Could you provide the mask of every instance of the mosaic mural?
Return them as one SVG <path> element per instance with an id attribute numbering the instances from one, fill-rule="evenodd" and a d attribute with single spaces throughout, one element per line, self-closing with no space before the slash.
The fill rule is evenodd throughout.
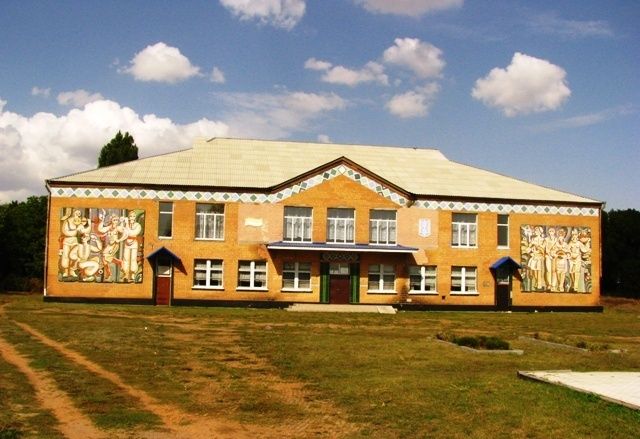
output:
<path id="1" fill-rule="evenodd" d="M 97 208 L 70 208 L 61 209 L 60 217 L 61 229 L 59 240 L 59 249 L 58 280 L 65 282 L 99 282 L 142 283 L 144 231 L 144 210 L 109 209 Z"/>
<path id="2" fill-rule="evenodd" d="M 521 245 L 522 291 L 531 292 L 555 292 L 588 293 L 592 292 L 592 254 L 591 231 L 589 227 L 558 226 L 524 225 L 521 228 Z"/>

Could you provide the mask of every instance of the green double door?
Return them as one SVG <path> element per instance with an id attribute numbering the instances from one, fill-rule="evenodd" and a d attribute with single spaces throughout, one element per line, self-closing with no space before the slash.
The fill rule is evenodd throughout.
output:
<path id="1" fill-rule="evenodd" d="M 320 299 L 321 303 L 342 304 L 359 303 L 360 269 L 359 263 L 348 263 L 322 262 L 321 266 Z"/>

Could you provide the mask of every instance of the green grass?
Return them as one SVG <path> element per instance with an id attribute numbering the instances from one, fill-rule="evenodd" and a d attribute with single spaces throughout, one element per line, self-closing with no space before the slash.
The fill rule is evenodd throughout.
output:
<path id="1" fill-rule="evenodd" d="M 289 313 L 279 310 L 208 308 L 183 308 L 43 303 L 39 297 L 0 296 L 0 300 L 9 301 L 6 311 L 9 318 L 24 322 L 120 375 L 127 383 L 142 389 L 162 401 L 190 412 L 237 419 L 241 422 L 275 426 L 304 419 L 309 413 L 296 402 L 281 397 L 263 377 L 275 377 L 305 384 L 308 398 L 329 402 L 362 428 L 349 437 L 399 438 L 443 437 L 604 438 L 635 438 L 640 430 L 640 413 L 569 389 L 518 379 L 517 370 L 573 369 L 577 371 L 640 370 L 640 302 L 615 302 L 599 314 L 567 313 L 500 313 L 404 312 L 394 315 Z M 508 341 L 512 348 L 526 351 L 522 356 L 480 356 L 432 340 L 436 333 L 454 333 L 458 336 L 495 337 Z M 558 349 L 518 338 L 536 334 L 567 340 L 582 340 L 589 345 L 605 345 L 624 352 L 616 355 L 605 350 L 586 352 Z M 34 366 L 67 362 L 16 333 L 10 340 L 35 357 Z M 117 390 L 96 406 L 116 409 Z M 53 371 L 64 379 L 67 366 L 77 374 L 87 373 L 67 363 Z M 127 419 L 101 420 L 104 426 L 124 426 Z M 96 385 L 82 380 L 73 398 L 81 398 L 81 388 Z M 16 410 L 10 403 L 5 410 Z"/>

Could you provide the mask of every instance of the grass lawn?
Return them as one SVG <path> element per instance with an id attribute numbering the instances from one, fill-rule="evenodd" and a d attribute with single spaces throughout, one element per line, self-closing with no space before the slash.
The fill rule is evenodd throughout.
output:
<path id="1" fill-rule="evenodd" d="M 566 389 L 517 378 L 517 370 L 640 371 L 640 301 L 606 300 L 604 313 L 517 313 L 403 312 L 393 315 L 308 313 L 290 313 L 280 310 L 96 305 L 43 303 L 40 296 L 0 295 L 6 315 L 0 317 L 0 336 L 29 358 L 33 368 L 51 371 L 59 387 L 66 390 L 79 409 L 87 414 L 99 429 L 130 431 L 131 436 L 157 427 L 159 420 L 122 391 L 21 330 L 14 322 L 26 324 L 120 376 L 128 384 L 142 390 L 163 403 L 200 416 L 223 418 L 273 431 L 273 437 L 332 437 L 419 438 L 423 437 L 636 438 L 640 429 L 640 412 Z M 20 372 L 0 358 L 0 395 L 0 431 L 0 439 L 5 431 L 21 431 L 25 437 L 56 437 L 52 415 L 37 408 L 33 390 Z M 524 352 L 523 356 L 476 354 L 434 340 L 442 331 L 457 335 L 498 336 Z M 595 347 L 590 351 L 564 349 L 520 338 L 524 336 Z"/>

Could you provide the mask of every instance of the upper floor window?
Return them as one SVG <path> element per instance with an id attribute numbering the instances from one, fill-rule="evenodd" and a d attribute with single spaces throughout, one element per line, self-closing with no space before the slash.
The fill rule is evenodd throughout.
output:
<path id="1" fill-rule="evenodd" d="M 460 294 L 467 293 L 477 293 L 477 267 L 459 267 L 453 266 L 451 274 L 451 292 Z"/>
<path id="2" fill-rule="evenodd" d="M 509 215 L 503 214 L 499 214 L 497 217 L 497 239 L 498 247 L 502 247 L 509 248 Z"/>
<path id="3" fill-rule="evenodd" d="M 224 231 L 224 204 L 196 204 L 196 239 L 203 239 L 222 240 Z"/>
<path id="4" fill-rule="evenodd" d="M 452 217 L 452 240 L 451 242 L 453 247 L 476 247 L 477 243 L 477 214 L 458 213 L 454 213 Z"/>
<path id="5" fill-rule="evenodd" d="M 284 207 L 284 241 L 312 242 L 312 208 L 308 207 Z"/>
<path id="6" fill-rule="evenodd" d="M 390 210 L 371 210 L 370 213 L 369 236 L 369 242 L 373 244 L 396 244 L 396 211 Z"/>
<path id="7" fill-rule="evenodd" d="M 158 230 L 158 237 L 163 238 L 171 238 L 172 236 L 173 205 L 173 202 L 160 202 L 159 205 Z"/>
<path id="8" fill-rule="evenodd" d="M 307 262 L 286 262 L 283 266 L 283 290 L 310 290 L 311 286 L 311 264 Z"/>
<path id="9" fill-rule="evenodd" d="M 390 292 L 395 293 L 395 268 L 393 265 L 377 264 L 369 265 L 368 280 L 368 290 L 376 292 Z"/>
<path id="10" fill-rule="evenodd" d="M 342 208 L 329 208 L 327 213 L 327 242 L 340 243 L 355 243 L 355 213 L 354 209 Z"/>
<path id="11" fill-rule="evenodd" d="M 410 293 L 436 294 L 437 276 L 436 266 L 411 266 L 409 269 L 410 289 Z"/>
<path id="12" fill-rule="evenodd" d="M 267 290 L 267 265 L 266 261 L 239 261 L 238 278 L 238 289 L 250 289 Z"/>
<path id="13" fill-rule="evenodd" d="M 194 265 L 194 287 L 199 288 L 222 288 L 223 284 L 223 264 L 222 260 L 214 260 L 196 259 Z"/>

